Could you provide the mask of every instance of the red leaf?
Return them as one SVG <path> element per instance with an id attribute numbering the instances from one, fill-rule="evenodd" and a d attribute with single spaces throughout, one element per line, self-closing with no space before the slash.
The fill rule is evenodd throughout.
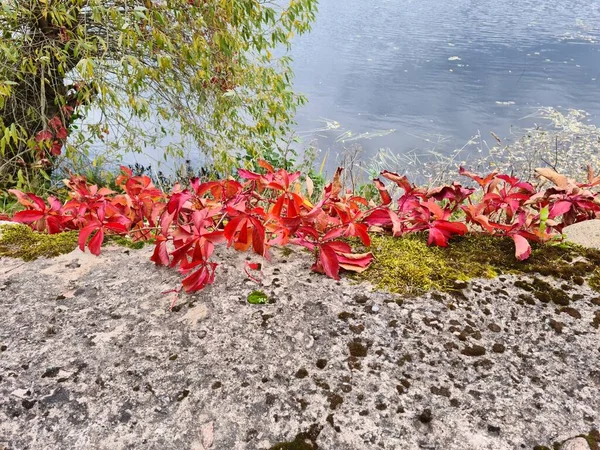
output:
<path id="1" fill-rule="evenodd" d="M 342 190 L 343 187 L 341 181 L 341 174 L 343 170 L 343 167 L 338 167 L 334 175 L 332 183 L 331 183 L 325 187 L 325 194 L 330 196 L 332 198 L 337 198 Z"/>
<path id="2" fill-rule="evenodd" d="M 26 224 L 34 222 L 40 219 L 44 216 L 43 212 L 32 210 L 25 210 L 16 213 L 13 217 L 12 221 L 19 223 L 26 223 Z"/>
<path id="3" fill-rule="evenodd" d="M 275 171 L 275 170 L 271 164 L 264 160 L 260 159 L 257 162 L 259 166 L 263 168 L 269 172 L 270 173 L 274 173 Z"/>
<path id="4" fill-rule="evenodd" d="M 42 211 L 46 210 L 46 205 L 43 199 L 35 195 L 35 194 L 30 193 L 26 195 L 37 205 L 38 209 L 42 210 Z"/>
<path id="5" fill-rule="evenodd" d="M 192 265 L 196 262 L 200 262 L 204 263 L 211 257 L 214 251 L 214 244 L 211 242 L 201 238 L 201 239 L 197 240 L 195 245 L 191 263 Z"/>
<path id="6" fill-rule="evenodd" d="M 60 141 L 56 140 L 55 140 L 51 148 L 51 153 L 53 156 L 57 156 L 61 155 L 61 152 L 63 145 Z"/>
<path id="7" fill-rule="evenodd" d="M 48 121 L 48 126 L 55 130 L 61 127 L 62 127 L 62 123 L 60 117 L 56 116 L 53 117 L 53 118 Z"/>
<path id="8" fill-rule="evenodd" d="M 531 248 L 529 243 L 526 238 L 518 234 L 513 234 L 512 238 L 515 243 L 515 255 L 518 260 L 525 260 L 530 256 L 531 252 Z"/>
<path id="9" fill-rule="evenodd" d="M 374 210 L 363 219 L 363 222 L 369 226 L 389 226 L 391 223 L 394 236 L 400 236 L 402 233 L 402 223 L 398 215 L 393 211 L 389 209 L 385 208 L 380 208 Z"/>
<path id="10" fill-rule="evenodd" d="M 441 221 L 435 221 L 433 224 L 435 228 L 441 229 L 446 232 L 452 234 L 463 235 L 467 233 L 468 229 L 464 223 L 457 222 Z"/>
<path id="11" fill-rule="evenodd" d="M 60 126 L 56 131 L 55 137 L 58 139 L 64 140 L 65 139 L 68 137 L 68 130 L 64 127 Z"/>
<path id="12" fill-rule="evenodd" d="M 183 286 L 185 291 L 189 293 L 190 292 L 198 291 L 202 289 L 207 285 L 212 283 L 214 280 L 214 270 L 217 264 L 213 263 L 208 263 L 204 265 L 199 269 L 193 272 L 182 281 Z"/>
<path id="13" fill-rule="evenodd" d="M 424 203 L 423 206 L 425 207 L 433 214 L 434 218 L 440 220 L 445 219 L 446 214 L 443 208 L 432 200 L 428 200 L 430 201 Z"/>
<path id="14" fill-rule="evenodd" d="M 222 188 L 226 199 L 230 199 L 237 195 L 242 191 L 243 187 L 239 182 L 232 180 L 225 180 L 222 184 Z"/>
<path id="15" fill-rule="evenodd" d="M 15 189 L 9 189 L 8 192 L 17 197 L 18 202 L 24 206 L 29 207 L 33 206 L 33 203 L 32 203 L 27 195 L 19 190 Z"/>
<path id="16" fill-rule="evenodd" d="M 174 267 L 181 263 L 187 262 L 187 255 L 189 251 L 193 246 L 196 241 L 192 239 L 178 247 L 171 253 L 172 259 L 170 263 L 170 267 Z"/>
<path id="17" fill-rule="evenodd" d="M 202 237 L 207 240 L 213 243 L 214 244 L 219 244 L 224 243 L 227 241 L 224 235 L 224 231 L 214 231 L 214 232 L 203 234 Z"/>
<path id="18" fill-rule="evenodd" d="M 569 201 L 559 201 L 553 205 L 550 211 L 549 216 L 551 219 L 562 215 L 566 213 L 571 209 L 572 205 L 573 204 Z"/>
<path id="19" fill-rule="evenodd" d="M 95 189 L 94 190 L 98 189 L 97 190 L 96 194 L 99 196 L 106 196 L 114 194 L 115 192 L 108 188 L 102 187 L 104 188 L 97 189 L 97 187 L 96 185 L 92 185 L 91 188 Z"/>
<path id="20" fill-rule="evenodd" d="M 288 186 L 292 183 L 293 183 L 300 178 L 302 174 L 300 171 L 297 171 L 293 173 L 287 173 L 286 171 L 286 176 L 288 180 Z"/>
<path id="21" fill-rule="evenodd" d="M 265 239 L 265 231 L 264 227 L 260 222 L 260 221 L 256 219 L 252 219 L 251 221 L 253 225 L 252 238 L 252 245 L 254 250 L 258 255 L 265 256 L 266 250 L 264 245 Z"/>
<path id="22" fill-rule="evenodd" d="M 373 255 L 371 253 L 357 254 L 347 253 L 338 254 L 338 259 L 341 267 L 347 270 L 357 272 L 361 272 L 367 269 L 371 263 L 373 259 Z"/>
<path id="23" fill-rule="evenodd" d="M 235 237 L 235 239 L 233 242 L 234 248 L 237 250 L 244 251 L 248 249 L 251 243 L 252 235 L 249 231 L 251 231 L 249 226 L 247 225 L 247 221 L 248 220 L 244 219 L 243 225 Z"/>
<path id="24" fill-rule="evenodd" d="M 501 175 L 497 175 L 497 178 L 502 180 L 512 186 L 519 182 L 519 179 L 515 177 L 505 174 L 499 174 Z"/>
<path id="25" fill-rule="evenodd" d="M 104 227 L 114 232 L 121 234 L 127 233 L 128 229 L 127 228 L 124 224 L 116 222 L 108 222 L 104 224 Z"/>
<path id="26" fill-rule="evenodd" d="M 101 253 L 101 247 L 104 237 L 104 233 L 103 228 L 99 228 L 95 235 L 91 238 L 88 244 L 88 247 L 91 253 L 97 256 Z"/>
<path id="27" fill-rule="evenodd" d="M 99 228 L 99 224 L 95 222 L 89 225 L 88 225 L 81 229 L 79 233 L 78 240 L 79 247 L 81 251 L 85 251 L 85 245 L 91 233 Z"/>
<path id="28" fill-rule="evenodd" d="M 251 274 L 250 274 L 249 270 L 253 270 L 260 271 L 262 266 L 260 263 L 251 263 L 247 261 L 246 261 L 244 270 L 249 279 L 250 279 L 256 282 L 256 283 L 260 283 L 260 279 L 256 278 Z"/>
<path id="29" fill-rule="evenodd" d="M 338 241 L 333 241 L 325 244 L 323 244 L 330 248 L 332 248 L 335 252 L 348 253 L 352 251 L 351 246 L 348 244 L 344 242 Z"/>
<path id="30" fill-rule="evenodd" d="M 63 218 L 62 218 L 55 216 L 50 216 L 46 218 L 46 220 L 47 230 L 49 234 L 55 234 L 59 233 L 64 230 L 63 229 Z"/>
<path id="31" fill-rule="evenodd" d="M 188 191 L 185 191 L 172 194 L 167 206 L 167 212 L 170 214 L 178 213 L 187 200 L 191 199 L 191 195 Z"/>
<path id="32" fill-rule="evenodd" d="M 37 133 L 35 138 L 37 142 L 39 142 L 47 140 L 51 140 L 53 137 L 53 135 L 51 131 L 49 130 L 44 130 Z"/>
<path id="33" fill-rule="evenodd" d="M 230 245 L 232 244 L 235 234 L 241 227 L 245 225 L 246 219 L 240 215 L 236 217 L 232 218 L 224 228 L 224 236 Z"/>
<path id="34" fill-rule="evenodd" d="M 165 214 L 164 210 L 160 220 L 161 233 L 165 236 L 169 235 L 169 231 L 171 224 L 172 224 L 174 219 L 174 215 L 166 213 Z"/>
<path id="35" fill-rule="evenodd" d="M 166 239 L 162 236 L 158 236 L 156 240 L 155 248 L 151 259 L 156 265 L 160 265 L 169 266 L 169 258 L 167 249 L 167 245 Z"/>
<path id="36" fill-rule="evenodd" d="M 370 226 L 383 226 L 388 225 L 393 221 L 390 217 L 390 210 L 386 208 L 379 208 L 372 211 L 365 217 L 364 222 Z"/>
<path id="37" fill-rule="evenodd" d="M 326 233 L 322 238 L 322 241 L 326 242 L 327 241 L 339 238 L 340 237 L 345 234 L 344 229 L 340 228 L 334 228 Z"/>
<path id="38" fill-rule="evenodd" d="M 307 226 L 302 226 L 304 227 L 301 227 L 296 231 L 300 234 L 307 235 L 313 237 L 313 239 L 318 240 L 319 238 L 319 233 L 315 228 Z"/>
<path id="39" fill-rule="evenodd" d="M 429 231 L 428 246 L 435 242 L 435 245 L 445 247 L 448 245 L 448 240 L 453 234 L 463 235 L 468 231 L 466 225 L 462 223 L 452 222 L 441 220 L 437 220 L 433 222 Z"/>
<path id="40" fill-rule="evenodd" d="M 242 178 L 253 180 L 257 180 L 262 178 L 262 175 L 259 174 L 245 169 L 238 169 L 238 175 Z"/>
<path id="41" fill-rule="evenodd" d="M 287 196 L 284 192 L 278 199 L 273 206 L 270 213 L 278 217 L 281 216 L 282 210 L 283 212 L 283 208 L 288 202 Z"/>
<path id="42" fill-rule="evenodd" d="M 464 188 L 459 182 L 455 182 L 451 185 L 448 185 L 430 189 L 427 193 L 427 198 L 432 197 L 439 201 L 446 199 L 454 202 L 461 203 L 472 194 L 476 190 L 473 188 Z"/>
<path id="43" fill-rule="evenodd" d="M 292 192 L 291 197 L 292 197 L 289 203 L 288 208 L 289 208 L 287 216 L 290 217 L 295 217 L 301 214 L 302 206 L 305 205 L 304 199 L 300 196 Z"/>
<path id="44" fill-rule="evenodd" d="M 122 165 L 120 167 L 121 172 L 123 172 L 126 176 L 131 177 L 133 176 L 133 172 L 129 167 Z"/>
<path id="45" fill-rule="evenodd" d="M 484 178 L 483 178 L 476 174 L 470 172 L 466 170 L 461 166 L 459 169 L 459 174 L 470 178 L 477 182 L 481 187 L 485 187 L 495 178 L 499 171 L 494 171 L 489 174 Z"/>
<path id="46" fill-rule="evenodd" d="M 461 207 L 466 214 L 468 221 L 477 223 L 479 225 L 488 233 L 493 234 L 494 232 L 494 226 L 489 221 L 489 217 L 482 214 L 483 209 L 485 209 L 486 204 L 480 203 L 482 204 L 470 205 L 466 205 Z"/>
<path id="47" fill-rule="evenodd" d="M 350 237 L 351 236 L 359 237 L 364 245 L 368 247 L 371 243 L 370 237 L 367 231 L 367 227 L 365 224 L 357 223 L 351 223 L 348 227 L 346 231 L 345 235 Z"/>
<path id="48" fill-rule="evenodd" d="M 324 244 L 320 247 L 319 260 L 324 271 L 327 276 L 334 279 L 339 280 L 339 262 L 336 254 L 330 243 Z"/>
<path id="49" fill-rule="evenodd" d="M 399 174 L 385 170 L 381 172 L 381 176 L 390 180 L 396 183 L 399 187 L 403 189 L 407 192 L 411 192 L 413 190 L 413 186 L 411 184 L 408 180 L 406 176 L 400 176 Z"/>
<path id="50" fill-rule="evenodd" d="M 377 178 L 373 180 L 373 181 L 380 194 L 382 201 L 382 205 L 389 205 L 392 201 L 392 199 L 384 184 Z"/>
<path id="51" fill-rule="evenodd" d="M 48 200 L 48 204 L 50 205 L 52 211 L 60 211 L 62 208 L 62 203 L 60 200 L 53 196 L 49 196 L 47 200 Z"/>
<path id="52" fill-rule="evenodd" d="M 429 229 L 428 241 L 428 245 L 434 244 L 437 246 L 446 247 L 448 244 L 448 237 L 440 230 L 433 227 Z"/>
<path id="53" fill-rule="evenodd" d="M 396 236 L 400 236 L 403 232 L 403 226 L 402 221 L 401 221 L 399 216 L 394 212 L 390 210 L 389 215 L 392 221 L 392 228 L 393 236 L 398 237 Z"/>

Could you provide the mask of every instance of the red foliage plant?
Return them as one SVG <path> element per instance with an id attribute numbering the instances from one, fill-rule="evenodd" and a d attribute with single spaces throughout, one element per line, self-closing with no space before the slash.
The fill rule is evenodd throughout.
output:
<path id="1" fill-rule="evenodd" d="M 45 156 L 46 150 L 53 157 L 61 155 L 63 146 L 69 134 L 68 124 L 74 112 L 74 107 L 70 105 L 66 105 L 61 109 L 61 114 L 57 114 L 48 121 L 46 128 L 35 135 L 39 157 L 46 161 Z"/>
<path id="2" fill-rule="evenodd" d="M 394 201 L 382 179 L 373 180 L 382 200 L 377 205 L 342 188 L 339 169 L 316 203 L 312 204 L 312 182 L 307 178 L 303 192 L 300 173 L 275 168 L 265 161 L 259 161 L 263 174 L 239 168 L 239 177 L 201 183 L 198 179 L 191 179 L 187 190 L 176 184 L 169 194 L 157 189 L 148 176 L 134 176 L 130 169 L 123 167 L 116 181 L 119 192 L 89 184 L 83 176 L 73 176 L 64 182 L 70 191 L 70 199 L 64 204 L 52 196 L 45 201 L 36 195 L 10 190 L 25 209 L 12 216 L 12 221 L 28 224 L 35 230 L 55 233 L 67 230 L 79 230 L 79 247 L 98 255 L 106 233 L 129 235 L 136 241 L 154 240 L 153 262 L 158 265 L 176 268 L 184 275 L 183 288 L 186 292 L 198 291 L 214 281 L 217 264 L 210 260 L 216 245 L 223 244 L 240 251 L 250 250 L 267 259 L 272 246 L 299 245 L 311 251 L 315 258 L 312 270 L 338 280 L 341 269 L 358 272 L 366 270 L 374 259 L 371 253 L 355 253 L 347 238 L 358 238 L 365 248 L 370 246 L 370 232 L 388 232 L 395 236 L 418 232 L 427 233 L 429 245 L 447 246 L 451 237 L 469 232 L 479 232 L 513 238 L 515 245 L 515 256 L 520 260 L 528 258 L 531 252 L 530 241 L 545 242 L 560 234 L 564 226 L 600 216 L 599 194 L 592 189 L 600 184 L 600 178 L 589 169 L 587 183 L 577 183 L 549 169 L 537 169 L 539 176 L 554 183 L 552 187 L 542 190 L 511 176 L 494 172 L 482 177 L 460 168 L 460 174 L 471 179 L 477 187 L 466 187 L 458 183 L 431 189 L 420 188 L 410 183 L 406 177 L 385 170 L 380 176 L 400 188 L 401 193 Z M 257 264 L 250 264 L 246 269 L 257 269 Z"/>

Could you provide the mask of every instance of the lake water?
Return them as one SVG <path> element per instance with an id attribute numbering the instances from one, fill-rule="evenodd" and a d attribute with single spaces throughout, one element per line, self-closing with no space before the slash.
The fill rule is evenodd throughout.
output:
<path id="1" fill-rule="evenodd" d="M 296 90 L 307 95 L 309 103 L 299 111 L 297 131 L 305 143 L 314 139 L 323 152 L 329 151 L 328 167 L 342 147 L 357 143 L 366 149 L 367 156 L 384 147 L 400 153 L 415 148 L 429 149 L 442 136 L 441 150 L 450 151 L 464 144 L 479 131 L 488 139 L 491 130 L 501 136 L 509 135 L 512 127 L 531 126 L 534 119 L 523 119 L 542 106 L 583 109 L 590 113 L 590 120 L 596 123 L 600 114 L 600 0 L 320 0 L 318 17 L 311 33 L 295 39 L 293 51 Z"/>

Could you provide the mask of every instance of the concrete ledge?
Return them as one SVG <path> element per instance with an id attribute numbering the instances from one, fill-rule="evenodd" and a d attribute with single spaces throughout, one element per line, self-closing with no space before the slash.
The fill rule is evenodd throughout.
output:
<path id="1" fill-rule="evenodd" d="M 180 285 L 177 272 L 156 267 L 148 259 L 152 249 L 107 248 L 99 258 L 78 252 L 29 263 L 0 259 L 0 449 L 121 449 L 268 450 L 285 441 L 306 449 L 333 450 L 389 449 L 510 450 L 567 441 L 600 425 L 600 368 L 598 360 L 600 297 L 586 285 L 568 286 L 569 308 L 534 300 L 527 291 L 517 287 L 513 276 L 471 281 L 455 296 L 432 294 L 410 299 L 371 291 L 370 286 L 335 281 L 310 272 L 311 259 L 301 251 L 285 257 L 275 249 L 272 262 L 263 261 L 263 280 L 260 286 L 243 276 L 246 255 L 218 249 L 219 267 L 215 284 L 197 295 L 181 297 L 175 310 L 169 312 L 170 296 L 161 293 Z M 250 306 L 246 296 L 255 289 L 263 290 L 275 303 Z M 559 288 L 565 283 L 543 278 Z"/>
<path id="2" fill-rule="evenodd" d="M 566 235 L 568 241 L 585 247 L 600 249 L 600 219 L 596 219 L 578 223 L 565 228 L 563 231 Z"/>

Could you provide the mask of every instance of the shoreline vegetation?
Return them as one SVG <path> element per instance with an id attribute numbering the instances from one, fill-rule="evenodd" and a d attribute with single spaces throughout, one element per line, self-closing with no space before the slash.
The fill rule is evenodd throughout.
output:
<path id="1" fill-rule="evenodd" d="M 362 252 L 372 252 L 374 263 L 368 270 L 355 276 L 355 280 L 367 281 L 384 290 L 411 295 L 419 295 L 432 290 L 450 291 L 467 280 L 478 277 L 493 277 L 505 273 L 537 273 L 571 281 L 576 275 L 578 280 L 585 278 L 594 289 L 600 288 L 600 272 L 587 264 L 578 264 L 574 274 L 569 261 L 579 258 L 600 265 L 600 261 L 595 252 L 558 241 L 550 245 L 535 245 L 532 254 L 534 263 L 521 264 L 514 256 L 514 243 L 511 239 L 493 238 L 483 235 L 472 234 L 464 238 L 453 238 L 448 248 L 429 246 L 426 233 L 393 238 L 375 232 L 372 246 L 363 248 Z M 498 139 L 495 146 L 487 147 L 487 154 L 472 164 L 476 167 L 488 166 L 525 176 L 536 163 L 548 163 L 549 157 L 553 158 L 553 167 L 564 168 L 570 176 L 581 174 L 578 157 L 594 162 L 598 159 L 594 145 L 600 141 L 600 131 L 595 126 L 583 123 L 586 116 L 584 112 L 571 110 L 564 114 L 548 107 L 538 114 L 553 125 L 549 130 L 538 127 L 529 130 L 509 148 Z M 356 185 L 355 192 L 370 202 L 379 201 L 380 194 L 375 184 L 360 184 L 367 173 L 371 176 L 385 164 L 411 176 L 410 170 L 416 170 L 416 177 L 437 171 L 436 181 L 445 181 L 449 186 L 454 182 L 450 172 L 457 164 L 468 163 L 474 159 L 458 159 L 469 151 L 466 145 L 451 156 L 434 155 L 433 159 L 416 168 L 417 159 L 383 158 L 365 163 L 357 161 L 355 157 L 343 160 L 346 169 L 341 172 L 337 182 L 349 189 Z M 0 256 L 19 257 L 25 260 L 51 256 L 72 251 L 78 244 L 76 231 L 51 235 L 32 233 L 23 227 L 6 230 L 0 241 Z M 124 236 L 105 234 L 103 244 L 115 244 L 135 249 L 154 242 L 154 238 L 148 242 Z M 317 202 L 318 191 L 327 189 L 312 170 L 310 201 Z M 388 186 L 393 196 L 397 197 L 409 185 Z M 201 170 L 199 174 L 207 182 L 212 183 L 216 175 Z M 137 167 L 133 176 L 149 180 L 143 167 Z M 453 219 L 465 220 L 464 211 L 456 210 Z M 15 213 L 15 207 L 5 209 L 4 218 Z M 547 187 L 548 179 L 541 177 L 539 188 Z M 73 197 L 62 192 L 61 201 L 65 203 Z M 484 146 L 481 137 L 478 142 L 472 141 L 467 145 Z M 114 176 L 108 187 L 118 190 Z M 162 179 L 161 185 L 169 186 L 168 180 Z M 598 204 L 597 191 L 591 197 Z M 186 183 L 181 176 L 177 182 Z M 540 261 L 547 261 L 545 269 Z M 194 173 L 189 166 L 187 173 Z"/>
<path id="2" fill-rule="evenodd" d="M 250 176 L 246 183 L 250 190 L 258 189 L 258 193 L 283 174 L 287 177 L 294 173 L 294 192 L 299 196 L 297 214 L 304 207 L 303 202 L 313 205 L 318 204 L 321 195 L 330 193 L 334 184 L 339 196 L 345 189 L 365 203 L 354 205 L 357 215 L 376 205 L 384 206 L 394 198 L 399 205 L 403 198 L 411 198 L 411 191 L 423 189 L 420 201 L 436 201 L 443 209 L 435 212 L 426 208 L 429 219 L 424 220 L 430 225 L 415 227 L 415 217 L 409 220 L 406 230 L 402 232 L 388 228 L 388 233 L 397 234 L 395 238 L 380 232 L 392 224 L 376 219 L 361 225 L 372 232 L 370 239 L 358 232 L 337 234 L 342 239 L 349 238 L 345 252 L 354 247 L 366 259 L 357 266 L 347 263 L 347 268 L 361 272 L 352 277 L 357 280 L 369 282 L 382 289 L 407 295 L 419 295 L 429 291 L 452 291 L 455 287 L 472 278 L 498 276 L 504 273 L 535 273 L 552 276 L 572 282 L 575 276 L 578 282 L 584 279 L 595 289 L 600 288 L 600 272 L 593 268 L 593 264 L 600 264 L 600 260 L 594 251 L 560 242 L 560 232 L 549 245 L 544 245 L 550 236 L 544 236 L 550 224 L 562 217 L 562 211 L 551 212 L 556 203 L 572 197 L 584 201 L 578 206 L 584 214 L 575 213 L 564 225 L 595 217 L 600 209 L 597 190 L 598 178 L 591 172 L 587 173 L 589 183 L 576 183 L 571 177 L 581 175 L 581 166 L 577 161 L 597 162 L 596 144 L 600 141 L 600 129 L 584 122 L 587 116 L 583 111 L 570 110 L 564 114 L 551 108 L 544 108 L 537 115 L 553 125 L 547 129 L 538 126 L 528 130 L 512 144 L 505 144 L 494 134 L 494 146 L 488 146 L 480 136 L 449 156 L 429 152 L 428 162 L 412 156 L 394 156 L 389 153 L 365 163 L 358 160 L 360 152 L 355 149 L 352 157 L 341 156 L 344 170 L 338 171 L 332 184 L 326 186 L 314 167 L 316 153 L 312 153 L 309 167 L 305 159 L 302 168 L 311 167 L 310 176 L 296 172 L 276 172 L 268 162 L 264 163 L 270 182 L 262 175 L 244 170 L 239 172 L 243 179 L 228 182 L 241 188 L 244 177 Z M 55 235 L 33 233 L 22 227 L 6 229 L 0 240 L 0 256 L 19 257 L 25 260 L 51 256 L 71 251 L 77 246 L 90 245 L 77 239 L 77 228 L 66 226 L 66 232 Z M 138 189 L 151 191 L 149 204 L 158 207 L 161 202 L 171 203 L 182 189 L 195 190 L 182 175 L 194 174 L 191 166 L 176 180 L 158 179 L 159 186 L 172 186 L 179 183 L 171 193 L 154 188 L 152 179 L 146 175 L 147 169 L 140 166 L 130 173 L 111 177 L 107 187 L 123 194 L 132 202 L 124 183 L 134 182 L 139 184 Z M 514 229 L 528 230 L 518 238 L 503 222 L 515 224 L 513 214 L 506 216 L 504 208 L 513 208 L 515 213 L 527 204 L 527 197 L 535 197 L 533 187 L 539 191 L 548 190 L 555 199 L 542 208 L 541 204 L 528 221 L 534 220 L 538 228 L 522 225 Z M 140 233 L 129 236 L 123 233 L 125 220 L 118 224 L 120 233 L 112 234 L 110 229 L 105 229 L 100 246 L 110 243 L 138 249 L 147 244 L 156 244 L 156 235 L 151 229 L 159 216 L 147 217 L 145 212 L 138 217 L 150 229 L 149 234 L 140 240 Z M 487 180 L 464 171 L 481 190 L 481 194 L 464 191 L 468 202 L 452 205 L 453 196 L 462 189 L 473 189 L 457 185 L 450 171 L 463 164 L 475 167 L 492 167 L 496 169 Z M 472 210 L 464 209 L 465 205 L 472 205 L 498 193 L 519 197 L 517 207 L 506 198 L 494 206 L 500 215 L 496 219 L 499 227 L 491 233 L 487 220 L 477 219 Z M 98 189 L 83 178 L 75 178 L 80 187 L 74 189 L 73 180 L 65 182 L 72 192 L 62 189 L 58 200 L 66 206 L 76 200 L 81 201 Z M 489 234 L 470 233 L 462 238 L 467 229 L 446 230 L 441 240 L 431 239 L 433 221 L 442 218 L 449 219 L 449 223 L 465 223 L 471 228 L 475 225 Z M 33 200 L 19 193 L 17 198 L 22 204 L 4 209 L 4 219 L 14 215 L 17 210 L 24 207 L 31 212 L 37 210 L 43 202 L 40 198 Z M 323 266 L 322 249 L 317 240 L 304 247 L 317 256 L 314 269 L 335 277 L 338 269 L 327 269 Z M 198 173 L 201 177 L 196 184 L 203 180 L 203 185 L 217 186 L 225 181 L 216 179 L 218 175 L 202 169 Z M 380 182 L 365 183 L 381 174 L 392 174 L 382 167 L 394 167 L 400 174 L 387 175 L 393 182 L 384 189 Z M 62 217 L 61 206 L 56 204 L 43 214 L 57 215 L 61 221 L 73 220 L 74 210 Z M 538 164 L 553 166 L 547 174 L 532 180 L 530 170 Z M 515 260 L 515 245 L 519 245 L 520 237 L 539 242 L 531 250 L 525 245 Z M 278 213 L 285 217 L 294 203 L 286 197 L 285 203 L 278 206 Z M 414 178 L 429 176 L 429 182 L 419 187 L 401 174 Z M 30 218 L 24 222 L 42 231 L 49 225 Z M 266 195 L 265 212 L 271 212 L 273 207 L 280 202 Z M 439 192 L 455 192 L 436 198 L 428 197 L 427 189 Z M 83 221 L 97 220 L 97 214 L 93 210 L 84 214 Z M 209 189 L 209 199 L 225 201 L 216 191 Z M 499 170 L 510 174 L 512 178 L 496 179 Z M 238 249 L 253 248 L 251 238 L 248 244 L 234 245 Z M 577 258 L 590 263 L 573 265 L 569 262 Z M 469 146 L 477 146 L 476 159 L 467 156 L 473 153 Z M 223 216 L 220 221 L 226 225 L 235 218 Z M 532 251 L 533 258 L 524 263 L 518 260 L 525 257 Z M 343 265 L 338 252 L 335 265 L 341 269 Z M 211 282 L 213 269 L 206 272 L 206 282 Z M 565 170 L 568 176 L 555 172 L 556 168 Z M 95 243 L 94 253 L 100 252 L 99 244 Z M 228 245 L 234 244 L 234 237 L 230 235 Z M 447 184 L 434 188 L 433 182 Z M 173 251 L 173 241 L 169 241 L 169 251 Z M 372 240 L 372 245 L 366 246 L 366 239 Z M 162 264 L 172 265 L 164 257 Z M 499 188 L 498 182 L 505 184 L 503 188 Z M 522 175 L 524 182 L 515 176 Z M 581 197 L 582 190 L 589 190 Z M 190 253 L 186 258 L 195 259 Z M 564 185 L 551 187 L 553 183 Z M 11 196 L 18 192 L 11 190 Z M 83 233 L 89 239 L 90 233 Z M 431 173 L 438 174 L 432 179 Z"/>
<path id="3" fill-rule="evenodd" d="M 388 282 L 386 287 L 395 292 L 420 294 L 430 289 L 448 290 L 448 282 L 493 274 L 518 267 L 504 260 L 510 253 L 515 261 L 523 263 L 538 249 L 531 245 L 561 242 L 564 227 L 600 217 L 600 176 L 588 165 L 586 181 L 579 182 L 548 168 L 536 168 L 537 180 L 535 184 L 495 171 L 481 175 L 460 168 L 458 174 L 466 181 L 425 188 L 411 183 L 407 177 L 383 169 L 364 196 L 344 186 L 340 167 L 330 183 L 318 191 L 309 175 L 274 168 L 268 161 L 259 160 L 260 172 L 238 168 L 238 179 L 230 178 L 208 181 L 193 178 L 185 185 L 176 184 L 167 193 L 156 187 L 149 176 L 135 174 L 124 166 L 112 187 L 93 185 L 85 177 L 72 175 L 65 183 L 68 190 L 68 200 L 49 196 L 46 201 L 32 193 L 10 190 L 24 209 L 5 219 L 29 225 L 33 230 L 52 235 L 75 231 L 79 248 L 98 255 L 107 236 L 114 235 L 125 244 L 131 238 L 132 245 L 150 241 L 155 245 L 152 260 L 155 264 L 178 269 L 185 276 L 182 287 L 187 292 L 199 291 L 213 282 L 217 264 L 209 260 L 216 246 L 222 244 L 268 258 L 271 247 L 301 246 L 315 257 L 312 270 L 339 280 L 340 271 L 374 274 L 374 279 L 414 283 L 400 288 Z M 444 256 L 427 248 L 452 246 L 456 240 L 464 244 L 457 253 Z M 560 257 L 553 256 L 547 247 L 545 257 L 550 267 L 556 259 L 573 260 L 568 246 Z M 490 259 L 474 265 L 480 256 L 473 250 L 480 247 L 482 255 L 499 253 L 499 260 Z M 254 262 L 243 270 L 253 279 L 249 271 L 260 269 Z M 398 277 L 397 271 L 413 265 L 415 269 Z M 595 268 L 580 273 L 596 279 Z M 593 264 L 598 261 L 580 251 L 579 255 Z M 427 237 L 424 241 L 404 239 L 413 235 Z M 459 239 L 465 236 L 482 236 L 475 241 Z M 376 269 L 368 272 L 374 260 Z M 492 246 L 487 238 L 496 241 Z"/>
<path id="4" fill-rule="evenodd" d="M 353 144 L 342 149 L 336 157 L 336 165 L 343 168 L 341 182 L 347 187 L 358 193 L 377 193 L 369 187 L 372 179 L 377 177 L 381 171 L 386 170 L 404 175 L 413 183 L 426 187 L 455 182 L 458 167 L 465 167 L 474 172 L 497 170 L 531 182 L 535 177 L 535 167 L 548 167 L 570 178 L 580 179 L 586 175 L 587 166 L 600 167 L 600 128 L 590 123 L 588 112 L 574 109 L 561 110 L 545 106 L 525 118 L 539 119 L 540 123 L 532 127 L 511 131 L 509 137 L 501 138 L 493 131 L 488 139 L 479 133 L 475 135 L 463 146 L 449 152 L 437 146 L 431 148 L 424 147 L 399 153 L 389 148 L 381 148 L 375 155 L 368 157 L 360 144 Z M 332 156 L 317 148 L 311 142 L 301 150 L 294 150 L 290 142 L 266 160 L 275 166 L 308 174 L 313 180 L 317 189 L 324 187 L 326 175 L 324 171 L 325 165 Z M 165 191 L 177 183 L 186 183 L 190 178 L 197 177 L 204 181 L 214 180 L 224 176 L 210 166 L 198 165 L 192 160 L 183 160 L 170 176 L 153 167 L 135 163 L 128 166 L 135 175 L 149 176 L 156 185 Z M 59 157 L 54 175 L 44 184 L 38 187 L 16 182 L 14 187 L 20 189 L 33 188 L 33 192 L 41 196 L 52 195 L 64 199 L 66 194 L 63 182 L 75 168 L 64 164 L 67 160 Z M 112 186 L 119 173 L 119 162 L 115 160 L 107 165 L 95 165 L 91 160 L 79 174 L 99 185 Z M 13 212 L 17 206 L 14 197 L 0 187 L 0 214 Z"/>

